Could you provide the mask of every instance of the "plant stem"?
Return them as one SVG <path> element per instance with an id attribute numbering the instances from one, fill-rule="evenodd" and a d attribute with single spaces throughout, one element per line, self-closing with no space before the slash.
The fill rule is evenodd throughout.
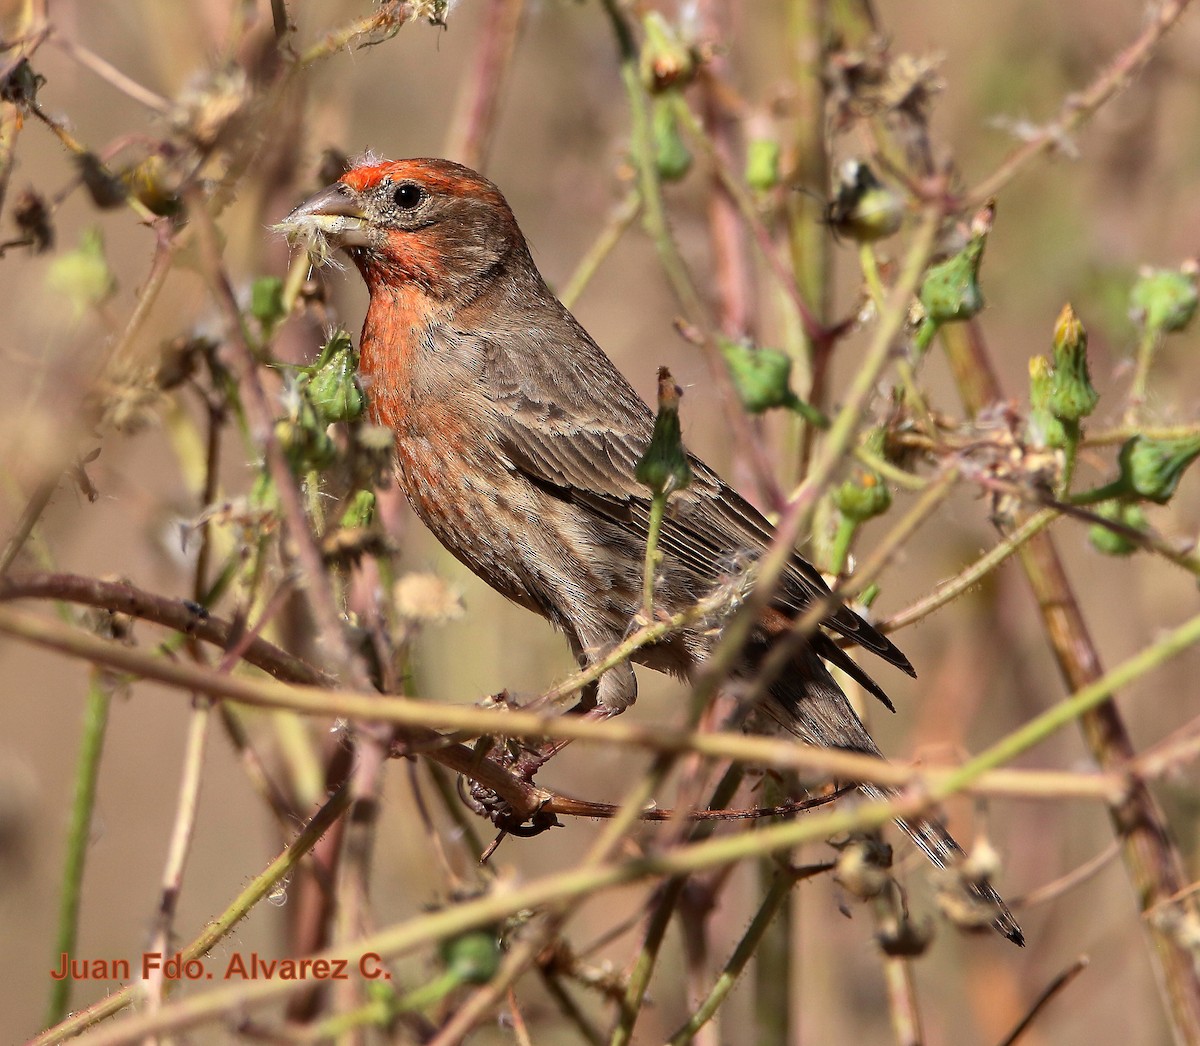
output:
<path id="1" fill-rule="evenodd" d="M 1080 722 L 1088 747 L 1104 770 L 1126 772 L 1137 753 L 1119 711 L 1111 699 L 1116 686 L 1104 673 L 1099 656 L 1051 536 L 1041 532 L 1020 548 L 1022 563 L 1038 603 L 1043 623 L 1063 676 L 1071 690 L 1095 695 L 1099 683 L 1108 683 L 1107 688 L 1080 710 Z M 1110 815 L 1141 912 L 1182 891 L 1187 881 L 1180 856 L 1171 837 L 1162 810 L 1143 782 L 1134 780 L 1123 800 L 1110 806 Z M 1200 978 L 1191 949 L 1163 923 L 1148 919 L 1144 924 L 1152 942 L 1162 989 L 1177 1041 L 1183 1043 L 1200 1042 Z M 976 322 L 946 326 L 942 335 L 965 405 L 973 415 L 1004 396 Z M 1164 648 L 1159 642 L 1140 655 L 1151 659 Z M 1189 642 L 1187 631 L 1177 630 L 1171 635 Z"/>
<path id="2" fill-rule="evenodd" d="M 668 1040 L 670 1046 L 685 1046 L 714 1015 L 734 987 L 749 961 L 755 955 L 766 932 L 789 897 L 793 886 L 803 873 L 789 868 L 778 868 L 748 928 L 741 938 L 708 995 L 688 1020 Z M 773 969 L 769 975 L 776 978 L 780 977 L 780 969 Z M 826 870 L 828 866 L 822 865 L 817 870 Z"/>
<path id="3" fill-rule="evenodd" d="M 229 935 L 241 920 L 281 881 L 285 879 L 350 805 L 349 791 L 343 788 L 330 797 L 287 848 L 257 876 L 247 886 L 218 917 L 207 924 L 201 934 L 180 951 L 184 961 L 205 956 L 222 940 Z M 31 1041 L 29 1046 L 54 1046 L 132 1004 L 140 996 L 140 983 L 133 983 L 110 995 L 86 1010 L 75 1014 L 60 1024 L 48 1029 Z"/>
<path id="4" fill-rule="evenodd" d="M 665 489 L 653 494 L 652 498 L 644 565 L 643 592 L 643 605 L 642 612 L 646 622 L 652 622 L 655 616 L 654 609 L 654 595 L 655 575 L 661 558 L 657 547 L 669 492 Z"/>
<path id="5" fill-rule="evenodd" d="M 1146 399 L 1149 375 L 1155 354 L 1161 341 L 1161 331 L 1144 324 L 1136 349 L 1135 370 L 1128 397 L 1129 405 L 1126 417 L 1126 424 L 1133 425 Z"/>
<path id="6" fill-rule="evenodd" d="M 111 681 L 102 669 L 94 668 L 90 676 L 68 833 L 60 898 L 59 921 L 54 956 L 75 954 L 83 877 L 90 838 L 97 785 L 111 699 Z M 70 1010 L 72 978 L 53 981 L 45 1025 L 53 1026 L 63 1019 Z"/>

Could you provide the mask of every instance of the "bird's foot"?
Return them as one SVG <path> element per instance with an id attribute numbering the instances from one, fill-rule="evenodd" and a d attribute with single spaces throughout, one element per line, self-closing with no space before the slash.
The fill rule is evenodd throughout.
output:
<path id="1" fill-rule="evenodd" d="M 460 785 L 460 794 L 463 800 L 474 812 L 492 822 L 501 832 L 520 837 L 533 837 L 551 828 L 562 826 L 554 812 L 541 807 L 529 814 L 516 812 L 509 802 L 492 789 L 475 782 L 468 782 L 464 791 Z"/>

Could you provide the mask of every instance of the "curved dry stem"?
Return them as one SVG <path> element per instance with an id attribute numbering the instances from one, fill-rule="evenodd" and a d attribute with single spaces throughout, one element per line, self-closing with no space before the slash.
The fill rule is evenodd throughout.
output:
<path id="1" fill-rule="evenodd" d="M 1125 49 L 1119 53 L 1083 91 L 1069 95 L 1056 118 L 1011 152 L 994 172 L 980 183 L 967 195 L 964 206 L 969 209 L 981 206 L 991 199 L 1034 159 L 1062 147 L 1063 143 L 1103 105 L 1132 82 L 1140 71 L 1151 59 L 1156 48 L 1169 30 L 1174 26 L 1190 4 L 1190 0 L 1167 0 L 1153 8 L 1141 34 Z"/>

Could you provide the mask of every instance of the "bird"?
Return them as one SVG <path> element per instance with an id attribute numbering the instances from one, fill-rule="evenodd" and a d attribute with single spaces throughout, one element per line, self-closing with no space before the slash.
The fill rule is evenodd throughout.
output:
<path id="1" fill-rule="evenodd" d="M 303 243 L 318 263 L 344 251 L 366 283 L 370 298 L 360 340 L 360 376 L 372 421 L 394 430 L 397 481 L 416 514 L 449 552 L 504 597 L 546 618 L 564 634 L 581 665 L 590 664 L 624 638 L 641 607 L 644 560 L 651 513 L 651 493 L 634 475 L 651 439 L 656 414 L 548 286 L 535 264 L 526 240 L 502 192 L 483 175 L 446 159 L 420 158 L 391 161 L 368 155 L 352 163 L 339 179 L 296 207 L 278 226 L 293 244 Z M 727 581 L 734 564 L 756 562 L 773 541 L 773 527 L 760 512 L 693 454 L 690 485 L 670 496 L 659 539 L 660 562 L 654 593 L 655 608 L 672 614 L 695 605 Z M 826 666 L 836 666 L 892 709 L 884 690 L 832 638 L 838 635 L 911 676 L 916 672 L 901 650 L 853 610 L 831 601 L 828 615 L 769 686 L 761 710 L 804 743 L 884 757 Z M 632 662 L 686 679 L 694 676 L 715 648 L 717 629 L 682 628 L 602 674 L 591 696 L 592 715 L 616 715 L 632 703 L 638 690 Z M 732 672 L 734 679 L 749 680 L 800 613 L 831 593 L 819 571 L 795 552 L 781 575 Z M 939 820 L 923 815 L 896 822 L 937 867 L 957 867 L 965 853 Z M 1021 946 L 1025 937 L 1008 907 L 986 879 L 971 879 L 968 888 L 1000 934 Z M 895 793 L 864 782 L 857 787 L 876 799 Z"/>

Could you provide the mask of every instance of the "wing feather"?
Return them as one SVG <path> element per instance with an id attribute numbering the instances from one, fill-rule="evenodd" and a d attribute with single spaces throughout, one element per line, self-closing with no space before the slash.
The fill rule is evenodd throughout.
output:
<path id="1" fill-rule="evenodd" d="M 635 466 L 652 437 L 654 414 L 600 350 L 585 358 L 547 357 L 547 367 L 555 370 L 550 386 L 570 401 L 569 409 L 544 397 L 524 375 L 507 366 L 512 357 L 491 344 L 484 347 L 485 372 L 481 386 L 499 409 L 494 411 L 492 438 L 513 469 L 625 530 L 632 541 L 644 545 L 649 529 L 650 501 L 646 490 L 634 477 Z M 693 483 L 671 498 L 659 546 L 682 567 L 711 584 L 740 557 L 758 559 L 773 540 L 773 527 L 762 515 L 700 460 L 692 456 Z M 819 572 L 798 555 L 793 555 L 771 605 L 792 617 L 830 592 Z M 840 606 L 823 624 L 910 675 L 916 675 L 908 659 L 885 637 L 848 607 Z M 882 691 L 829 639 L 818 653 L 843 669 L 887 703 Z"/>

